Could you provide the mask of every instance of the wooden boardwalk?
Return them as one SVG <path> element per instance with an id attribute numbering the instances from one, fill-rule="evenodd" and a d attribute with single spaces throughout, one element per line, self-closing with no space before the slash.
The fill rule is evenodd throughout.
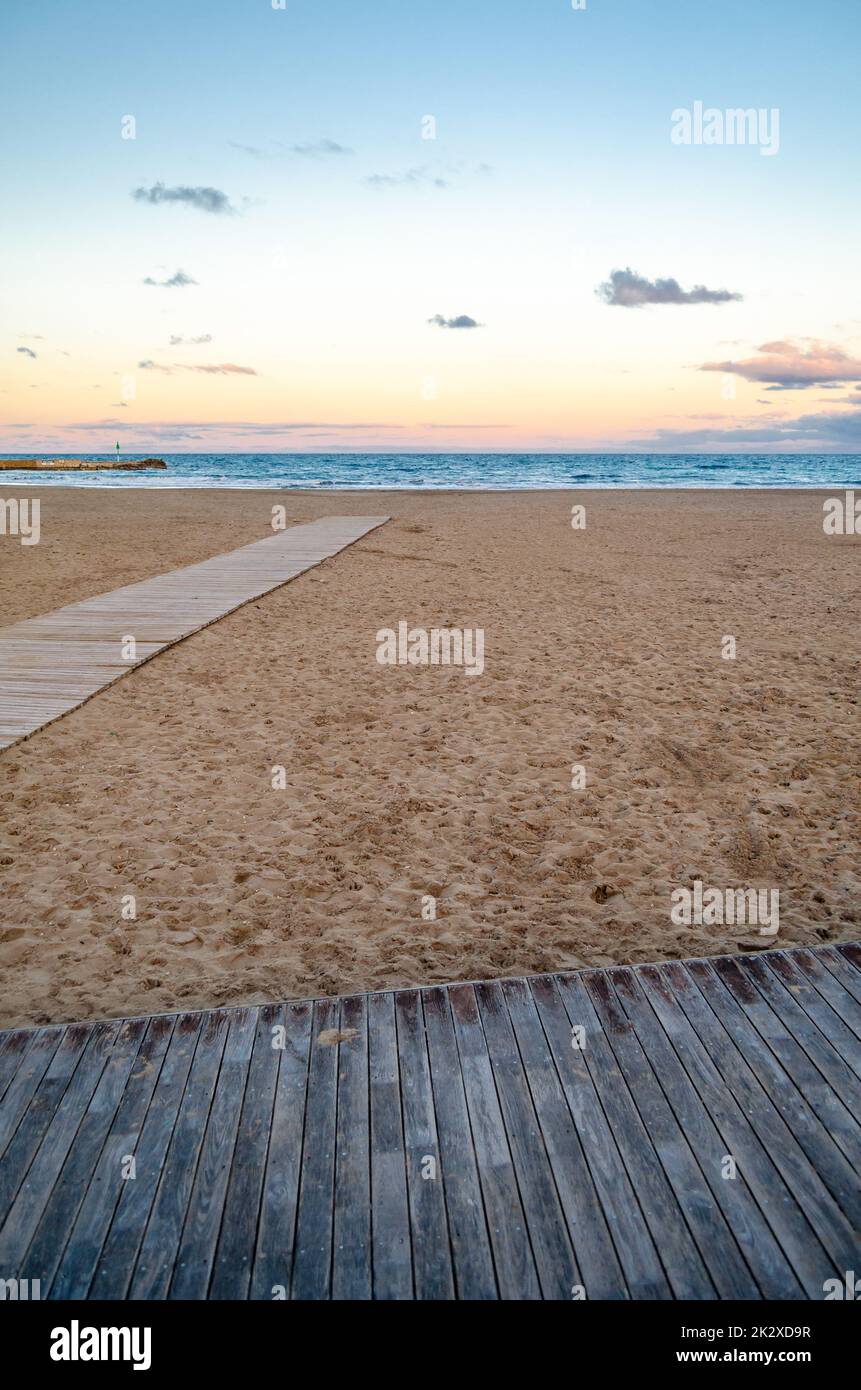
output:
<path id="1" fill-rule="evenodd" d="M 860 1268 L 861 946 L 842 946 L 377 993 L 330 999 L 0 1033 L 0 1279 L 40 1280 L 41 1298 L 177 1299 L 563 1299 L 582 1289 L 589 1299 L 823 1299 L 823 1282 Z"/>
<path id="2" fill-rule="evenodd" d="M 223 555 L 91 598 L 0 630 L 0 748 L 12 745 L 72 710 L 141 663 L 239 607 L 324 561 L 387 521 L 387 517 L 328 517 L 296 526 Z M 123 641 L 133 635 L 136 646 L 134 658 L 124 655 Z"/>

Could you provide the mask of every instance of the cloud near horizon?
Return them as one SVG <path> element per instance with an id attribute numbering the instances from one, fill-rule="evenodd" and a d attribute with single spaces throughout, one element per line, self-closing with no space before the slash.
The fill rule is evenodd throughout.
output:
<path id="1" fill-rule="evenodd" d="M 153 205 L 168 203 L 177 203 L 186 205 L 207 213 L 217 215 L 234 215 L 237 209 L 230 203 L 228 195 L 216 188 L 209 186 L 177 186 L 169 187 L 160 181 L 149 187 L 139 187 L 133 190 L 131 195 L 135 200 Z"/>
<path id="2" fill-rule="evenodd" d="M 212 334 L 206 334 L 194 337 L 186 338 L 180 335 L 171 335 L 169 339 L 169 345 L 173 346 L 180 345 L 199 345 L 211 343 L 213 340 Z"/>
<path id="3" fill-rule="evenodd" d="M 679 305 L 686 304 L 719 304 L 741 300 L 743 295 L 725 290 L 711 290 L 702 285 L 697 285 L 690 291 L 684 291 L 673 277 L 651 281 L 636 273 L 629 267 L 623 270 L 614 270 L 607 281 L 597 288 L 596 293 L 609 305 L 630 308 L 638 308 L 648 304 Z"/>
<path id="4" fill-rule="evenodd" d="M 471 329 L 484 326 L 468 315 L 463 314 L 450 318 L 446 318 L 440 314 L 436 314 L 427 320 L 428 324 L 443 328 L 454 329 Z"/>
<path id="5" fill-rule="evenodd" d="M 189 371 L 208 374 L 229 375 L 242 375 L 259 376 L 257 370 L 231 363 L 211 364 L 190 364 L 176 363 L 169 365 L 159 364 L 150 359 L 138 361 L 138 368 L 146 370 L 156 370 L 166 374 L 171 374 L 175 371 Z"/>
<path id="6" fill-rule="evenodd" d="M 755 350 L 761 355 L 737 361 L 703 363 L 698 370 L 737 375 L 750 382 L 767 383 L 766 390 L 798 390 L 861 381 L 861 359 L 851 357 L 845 350 L 836 345 L 816 340 L 805 340 L 807 347 L 795 340 L 779 340 L 762 344 Z"/>
<path id="7" fill-rule="evenodd" d="M 164 444 L 174 440 L 211 440 L 213 436 L 239 436 L 237 440 L 230 439 L 231 444 L 238 444 L 243 437 L 269 441 L 279 436 L 315 432 L 321 437 L 340 439 L 344 435 L 352 436 L 358 432 L 381 431 L 387 434 L 403 432 L 407 426 L 376 421 L 358 421 L 338 422 L 313 420 L 264 422 L 242 420 L 188 421 L 167 421 L 161 420 L 140 422 L 114 417 L 104 417 L 97 420 L 75 422 L 48 426 L 25 421 L 5 428 L 19 429 L 30 434 L 38 430 L 41 437 L 73 436 L 115 432 L 136 437 L 136 449 L 149 447 L 148 442 Z"/>
<path id="8" fill-rule="evenodd" d="M 256 370 L 232 363 L 223 363 L 221 364 L 209 364 L 195 365 L 175 364 L 182 370 L 187 370 L 204 373 L 224 375 L 246 375 L 255 376 L 260 375 Z"/>
<path id="9" fill-rule="evenodd" d="M 782 446 L 802 444 L 810 450 L 825 449 L 856 454 L 861 444 L 861 410 L 853 401 L 851 409 L 844 411 L 826 411 L 787 418 L 772 419 L 763 424 L 754 420 L 723 428 L 674 429 L 670 428 L 656 429 L 652 438 L 631 440 L 632 444 L 660 452 L 665 447 L 695 451 L 711 445 L 729 449 L 739 446 L 756 445 L 775 445 Z"/>
<path id="10" fill-rule="evenodd" d="M 149 286 L 168 288 L 183 287 L 190 285 L 198 285 L 197 281 L 180 269 L 169 278 L 165 280 L 157 280 L 151 277 L 145 277 L 142 283 Z"/>

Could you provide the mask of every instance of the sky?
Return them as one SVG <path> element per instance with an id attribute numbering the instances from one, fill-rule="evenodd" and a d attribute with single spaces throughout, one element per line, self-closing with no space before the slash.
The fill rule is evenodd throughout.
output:
<path id="1" fill-rule="evenodd" d="M 7 454 L 136 452 L 425 451 L 857 452 L 861 443 L 861 313 L 857 293 L 860 4 L 851 0 L 599 0 L 375 0 L 161 0 L 4 0 L 0 12 L 0 165 L 5 206 L 0 314 L 0 449 Z"/>

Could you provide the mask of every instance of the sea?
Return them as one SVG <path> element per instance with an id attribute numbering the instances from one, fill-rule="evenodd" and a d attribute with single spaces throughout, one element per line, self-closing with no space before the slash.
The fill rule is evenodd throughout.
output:
<path id="1" fill-rule="evenodd" d="M 861 454 L 771 454 L 451 453 L 204 453 L 162 454 L 167 470 L 151 469 L 129 472 L 104 472 L 4 470 L 0 473 L 0 488 L 35 486 L 195 488 L 504 490 L 570 488 L 861 488 Z M 95 461 L 105 456 L 78 454 L 73 457 Z"/>

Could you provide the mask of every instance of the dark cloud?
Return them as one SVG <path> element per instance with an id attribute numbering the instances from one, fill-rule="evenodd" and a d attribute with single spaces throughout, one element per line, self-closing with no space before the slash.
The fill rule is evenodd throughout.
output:
<path id="1" fill-rule="evenodd" d="M 26 347 L 19 347 L 15 350 L 19 353 L 23 354 L 34 360 L 37 359 L 37 353 Z"/>
<path id="2" fill-rule="evenodd" d="M 673 450 L 696 450 L 709 446 L 732 449 L 753 445 L 785 447 L 799 444 L 810 450 L 829 449 L 855 453 L 861 445 L 861 408 L 854 407 L 846 411 L 826 411 L 801 415 L 794 418 L 771 419 L 763 425 L 750 421 L 726 428 L 682 429 L 657 429 L 652 438 L 630 441 L 636 445 L 659 451 L 665 448 Z"/>
<path id="3" fill-rule="evenodd" d="M 802 415 L 793 422 L 788 422 L 787 428 L 796 430 L 800 437 L 811 439 L 818 438 L 827 443 L 861 445 L 861 409 L 854 408 L 844 412 L 827 411 Z"/>
<path id="4" fill-rule="evenodd" d="M 648 304 L 720 304 L 743 299 L 741 294 L 724 290 L 711 290 L 699 284 L 689 291 L 684 291 L 673 277 L 651 281 L 629 269 L 614 270 L 607 281 L 597 288 L 596 293 L 609 305 L 624 307 L 641 307 Z"/>
<path id="5" fill-rule="evenodd" d="M 167 288 L 182 287 L 198 284 L 195 280 L 180 269 L 175 272 L 173 276 L 165 280 L 156 280 L 151 277 L 146 277 L 142 283 L 149 286 L 162 287 Z"/>
<path id="6" fill-rule="evenodd" d="M 751 382 L 769 383 L 765 388 L 770 391 L 807 389 L 832 384 L 836 386 L 861 380 L 861 359 L 853 358 L 844 350 L 836 345 L 814 340 L 805 340 L 805 346 L 793 340 L 779 340 L 762 344 L 756 349 L 758 356 L 736 361 L 714 362 L 703 364 L 699 370 L 737 375 Z"/>
<path id="7" fill-rule="evenodd" d="M 467 315 L 460 315 L 450 318 L 446 318 L 440 314 L 436 314 L 426 321 L 430 324 L 444 328 L 455 329 L 471 329 L 483 326 L 477 321 Z"/>
<path id="8" fill-rule="evenodd" d="M 237 211 L 231 204 L 227 194 L 217 188 L 206 186 L 179 186 L 169 187 L 159 182 L 149 187 L 140 187 L 134 190 L 131 195 L 135 200 L 154 205 L 166 203 L 178 203 L 187 205 L 207 213 L 218 215 L 232 215 Z"/>

